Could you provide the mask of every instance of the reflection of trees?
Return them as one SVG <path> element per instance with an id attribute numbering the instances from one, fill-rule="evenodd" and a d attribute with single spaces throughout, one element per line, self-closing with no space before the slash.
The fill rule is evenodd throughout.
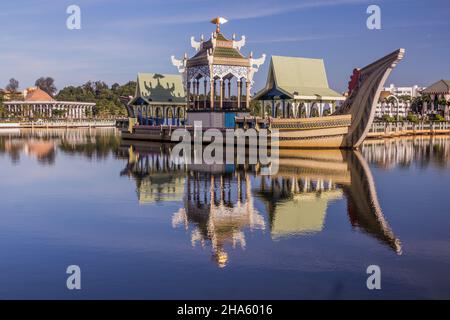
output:
<path id="1" fill-rule="evenodd" d="M 13 164 L 16 164 L 20 162 L 20 155 L 23 149 L 23 144 L 13 144 L 9 142 L 6 138 L 2 137 L 0 137 L 0 153 L 4 154 L 8 154 Z"/>
<path id="2" fill-rule="evenodd" d="M 55 163 L 57 156 L 57 151 L 71 155 L 80 155 L 90 159 L 94 158 L 99 159 L 103 159 L 111 155 L 118 156 L 118 149 L 120 142 L 120 137 L 114 129 L 47 129 L 37 129 L 33 130 L 22 130 L 12 133 L 0 135 L 0 154 L 8 154 L 13 163 L 18 163 L 22 154 L 34 156 L 40 164 L 51 165 Z"/>
<path id="3" fill-rule="evenodd" d="M 66 154 L 75 155 L 81 155 L 85 157 L 90 159 L 94 158 L 101 159 L 107 158 L 110 154 L 116 154 L 117 149 L 120 143 L 120 137 L 112 135 L 98 135 L 94 136 L 87 136 L 85 141 L 81 142 L 74 142 L 69 139 L 63 138 L 58 146 L 59 150 L 60 150 Z"/>

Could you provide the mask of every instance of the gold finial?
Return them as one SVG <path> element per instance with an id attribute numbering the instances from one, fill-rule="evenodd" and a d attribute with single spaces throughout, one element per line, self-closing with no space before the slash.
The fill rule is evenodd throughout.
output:
<path id="1" fill-rule="evenodd" d="M 217 17 L 213 19 L 212 18 L 211 23 L 216 24 L 217 28 L 216 26 L 216 32 L 219 33 L 220 31 L 220 25 L 223 24 L 224 24 L 229 21 L 228 20 L 222 17 Z"/>

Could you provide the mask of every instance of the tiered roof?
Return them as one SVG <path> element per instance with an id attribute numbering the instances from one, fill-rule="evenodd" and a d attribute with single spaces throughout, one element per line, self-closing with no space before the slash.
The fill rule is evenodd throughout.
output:
<path id="1" fill-rule="evenodd" d="M 234 41 L 226 38 L 222 33 L 218 32 L 214 32 L 209 40 L 205 41 L 200 44 L 200 48 L 198 52 L 191 58 L 187 60 L 186 66 L 190 67 L 209 64 L 208 55 L 212 56 L 213 60 L 213 64 L 223 65 L 227 65 L 244 66 L 249 67 L 250 63 L 249 59 L 242 55 L 238 49 L 233 45 Z"/>

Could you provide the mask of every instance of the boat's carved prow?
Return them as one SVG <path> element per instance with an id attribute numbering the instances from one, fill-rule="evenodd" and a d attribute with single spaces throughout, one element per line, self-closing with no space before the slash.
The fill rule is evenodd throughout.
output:
<path id="1" fill-rule="evenodd" d="M 343 142 L 342 147 L 350 147 L 357 148 L 364 140 L 374 119 L 376 106 L 383 86 L 385 82 L 392 70 L 403 57 L 405 53 L 405 49 L 399 49 L 394 52 L 363 68 L 354 70 L 349 86 L 349 96 L 340 109 L 334 115 L 345 114 L 351 114 L 352 118 L 352 122 L 347 135 Z"/>

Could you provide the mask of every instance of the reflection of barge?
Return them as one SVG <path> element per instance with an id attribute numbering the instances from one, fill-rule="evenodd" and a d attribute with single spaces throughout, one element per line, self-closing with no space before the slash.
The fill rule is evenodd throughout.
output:
<path id="1" fill-rule="evenodd" d="M 252 100 L 259 102 L 258 116 L 250 116 L 250 91 L 253 84 L 253 76 L 265 60 L 265 55 L 256 60 L 251 53 L 247 58 L 239 51 L 245 44 L 245 36 L 240 40 L 229 40 L 221 33 L 219 24 L 210 39 L 197 42 L 192 37 L 191 42 L 197 53 L 189 59 L 186 54 L 181 61 L 172 57 L 172 62 L 178 69 L 181 75 L 140 74 L 135 98 L 127 106 L 130 119 L 128 126 L 122 129 L 122 138 L 127 139 L 158 141 L 170 141 L 173 130 L 177 128 L 183 128 L 192 134 L 194 122 L 201 122 L 203 129 L 214 128 L 224 131 L 228 129 L 267 129 L 272 141 L 276 138 L 281 148 L 354 148 L 359 146 L 367 135 L 374 118 L 376 105 L 383 85 L 392 70 L 404 55 L 404 50 L 400 49 L 361 69 L 355 69 L 349 84 L 349 95 L 347 99 L 329 88 L 323 61 L 318 59 L 279 57 L 272 57 L 266 85 Z M 343 100 L 342 105 L 336 111 L 336 103 Z M 324 116 L 327 108 L 328 116 Z"/>
<path id="2" fill-rule="evenodd" d="M 329 206 L 332 202 L 342 198 L 346 199 L 349 222 L 353 228 L 361 231 L 376 239 L 399 255 L 402 251 L 401 244 L 390 227 L 379 205 L 374 181 L 367 163 L 358 151 L 332 150 L 280 150 L 278 173 L 270 176 L 264 175 L 258 165 L 203 165 L 175 164 L 170 157 L 172 145 L 168 144 L 129 141 L 122 144 L 123 156 L 129 155 L 127 166 L 122 173 L 131 177 L 135 180 L 140 203 L 143 203 L 140 195 L 152 190 L 153 196 L 150 202 L 177 201 L 181 206 L 172 216 L 172 226 L 190 231 L 190 239 L 193 246 L 211 247 L 214 259 L 221 267 L 227 264 L 229 248 L 245 248 L 248 231 L 268 230 L 272 239 L 282 241 L 285 237 L 309 235 L 322 232 L 325 225 Z M 256 205 L 256 201 L 261 201 L 263 206 Z M 160 174 L 159 178 L 155 180 L 154 174 Z"/>

